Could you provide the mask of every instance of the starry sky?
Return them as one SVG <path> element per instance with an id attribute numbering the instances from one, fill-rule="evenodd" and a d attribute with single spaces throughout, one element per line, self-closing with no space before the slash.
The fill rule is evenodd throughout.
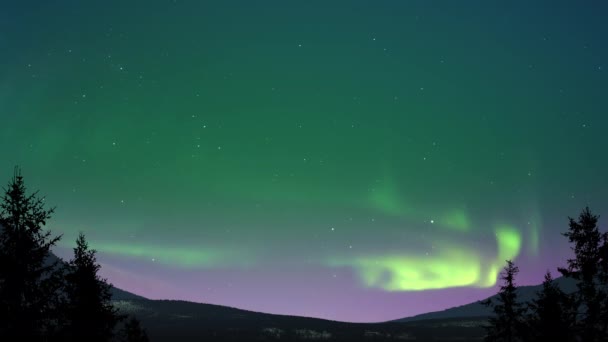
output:
<path id="1" fill-rule="evenodd" d="M 54 252 L 68 259 L 77 234 L 82 230 L 97 251 L 103 275 L 118 287 L 154 299 L 182 299 L 267 312 L 361 322 L 389 320 L 471 302 L 493 294 L 505 259 L 514 259 L 521 269 L 519 284 L 541 283 L 544 271 L 563 265 L 570 252 L 564 236 L 568 216 L 575 216 L 588 204 L 595 213 L 608 215 L 606 142 L 608 98 L 608 5 L 603 1 L 365 1 L 27 1 L 3 2 L 0 13 L 0 178 L 8 183 L 15 165 L 20 165 L 30 190 L 38 189 L 57 210 L 48 228 L 64 236 Z"/>

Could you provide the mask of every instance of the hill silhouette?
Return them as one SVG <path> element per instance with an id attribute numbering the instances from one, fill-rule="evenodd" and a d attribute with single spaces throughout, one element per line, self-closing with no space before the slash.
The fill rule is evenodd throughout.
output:
<path id="1" fill-rule="evenodd" d="M 439 311 L 426 313 L 409 317 L 394 320 L 393 322 L 410 322 L 424 320 L 445 319 L 449 319 L 473 317 L 486 317 L 492 314 L 492 309 L 478 302 L 471 303 Z M 518 298 L 524 302 L 530 302 L 542 288 L 541 284 L 537 285 L 523 286 L 517 287 Z M 576 283 L 574 280 L 562 277 L 554 279 L 561 289 L 568 294 L 576 291 Z M 484 299 L 495 299 L 499 295 L 494 295 Z"/>
<path id="2" fill-rule="evenodd" d="M 469 341 L 482 340 L 484 333 L 481 322 L 488 317 L 444 319 L 409 322 L 355 323 L 342 322 L 313 318 L 262 313 L 215 305 L 169 300 L 132 299 L 134 300 L 118 300 L 114 302 L 121 312 L 138 318 L 146 329 L 151 341 L 197 341 L 209 339 L 215 341 L 269 341 L 278 339 L 282 341 L 305 340 L 356 341 L 389 341 L 414 339 L 420 341 L 449 341 L 455 338 Z"/>
<path id="3" fill-rule="evenodd" d="M 195 341 L 205 337 L 211 337 L 218 341 L 259 341 L 276 339 L 280 336 L 283 341 L 290 336 L 294 339 L 329 339 L 333 341 L 384 340 L 401 340 L 414 339 L 422 341 L 482 340 L 485 333 L 483 329 L 492 310 L 478 302 L 475 302 L 437 312 L 433 312 L 380 323 L 348 323 L 314 318 L 263 313 L 224 306 L 173 300 L 152 300 L 115 288 L 116 295 L 114 302 L 121 312 L 137 317 L 146 328 L 152 341 L 168 341 L 172 340 Z M 522 301 L 531 301 L 543 285 L 520 286 L 517 290 Z M 555 280 L 565 292 L 573 292 L 577 288 L 572 280 L 561 277 Z"/>
<path id="4" fill-rule="evenodd" d="M 280 340 L 327 339 L 334 341 L 354 341 L 374 339 L 374 341 L 415 339 L 421 341 L 482 340 L 485 333 L 483 329 L 492 310 L 479 301 L 435 312 L 431 312 L 381 323 L 354 323 L 334 321 L 316 318 L 262 313 L 224 306 L 175 300 L 152 300 L 119 288 L 112 286 L 111 291 L 113 303 L 121 312 L 138 318 L 146 329 L 152 341 L 197 341 L 203 338 L 211 338 L 215 341 L 264 341 L 280 338 Z M 517 287 L 518 297 L 525 302 L 532 300 L 543 285 Z M 555 280 L 561 289 L 568 293 L 576 291 L 575 280 L 561 277 Z M 50 264 L 58 260 L 61 264 L 65 264 L 64 260 L 51 253 L 47 261 Z"/>

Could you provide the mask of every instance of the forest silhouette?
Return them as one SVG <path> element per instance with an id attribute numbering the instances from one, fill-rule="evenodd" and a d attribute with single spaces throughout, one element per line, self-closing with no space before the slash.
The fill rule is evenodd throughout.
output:
<path id="1" fill-rule="evenodd" d="M 20 168 L 15 168 L 15 172 L 0 200 L 0 341 L 148 341 L 147 333 L 136 317 L 123 315 L 112 303 L 111 284 L 98 275 L 100 267 L 96 259 L 96 250 L 90 249 L 84 233 L 78 235 L 72 258 L 66 262 L 51 258 L 51 249 L 62 237 L 53 235 L 45 226 L 54 212 L 54 208 L 46 209 L 44 199 L 35 192 L 28 196 Z M 564 292 L 558 285 L 549 271 L 545 274 L 542 288 L 531 302 L 519 301 L 516 280 L 519 269 L 512 260 L 508 260 L 500 276 L 501 284 L 498 295 L 481 302 L 493 311 L 484 327 L 486 341 L 591 341 L 608 341 L 608 232 L 600 232 L 598 224 L 599 217 L 586 207 L 577 219 L 569 218 L 569 228 L 562 235 L 569 240 L 574 257 L 567 260 L 565 267 L 557 269 L 561 275 L 576 282 L 576 292 Z M 302 337 L 285 334 L 280 340 L 298 340 Z"/>
<path id="2" fill-rule="evenodd" d="M 73 257 L 67 264 L 57 260 L 51 261 L 51 249 L 62 238 L 43 228 L 54 212 L 54 208 L 45 209 L 44 197 L 38 197 L 38 192 L 27 195 L 24 181 L 19 168 L 15 168 L 14 176 L 6 188 L 0 204 L 0 341 L 108 341 L 112 340 L 133 341 L 147 341 L 146 333 L 133 316 L 119 329 L 125 319 L 112 304 L 110 290 L 111 285 L 97 275 L 100 267 L 95 258 L 96 251 L 89 248 L 85 236 L 81 233 L 77 239 Z"/>
<path id="3" fill-rule="evenodd" d="M 600 232 L 598 224 L 599 216 L 594 215 L 587 206 L 580 214 L 577 220 L 569 216 L 569 230 L 562 234 L 569 239 L 575 257 L 567 260 L 567 266 L 558 268 L 562 276 L 576 281 L 577 290 L 571 293 L 566 293 L 559 288 L 549 271 L 545 274 L 542 290 L 537 293 L 537 297 L 528 303 L 518 302 L 515 278 L 520 269 L 509 259 L 501 275 L 502 283 L 497 299 L 481 302 L 493 308 L 494 316 L 489 318 L 486 341 L 594 341 L 608 341 L 608 232 Z"/>

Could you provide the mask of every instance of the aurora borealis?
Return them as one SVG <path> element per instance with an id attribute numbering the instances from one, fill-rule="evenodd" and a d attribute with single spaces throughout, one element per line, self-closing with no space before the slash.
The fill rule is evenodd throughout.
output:
<path id="1" fill-rule="evenodd" d="M 518 284 L 540 284 L 544 271 L 563 265 L 570 252 L 561 232 L 567 230 L 567 216 L 576 216 L 585 205 L 607 218 L 608 44 L 608 3 L 601 1 L 518 1 L 506 3 L 478 1 L 20 1 L 0 5 L 0 182 L 9 181 L 15 164 L 21 166 L 29 190 L 38 189 L 57 210 L 48 227 L 64 236 L 55 253 L 67 258 L 79 231 L 85 232 L 102 265 L 102 274 L 118 287 L 151 298 L 182 299 L 266 312 L 319 317 L 347 321 L 384 321 L 480 300 L 496 291 L 496 279 L 505 259 L 514 259 L 521 269 Z"/>

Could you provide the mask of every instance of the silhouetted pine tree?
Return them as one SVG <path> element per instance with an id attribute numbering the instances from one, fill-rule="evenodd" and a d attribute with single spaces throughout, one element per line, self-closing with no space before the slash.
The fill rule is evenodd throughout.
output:
<path id="1" fill-rule="evenodd" d="M 95 250 L 89 250 L 85 236 L 81 233 L 76 241 L 77 245 L 74 249 L 74 257 L 69 263 L 66 278 L 66 291 L 67 301 L 66 316 L 68 323 L 64 333 L 66 339 L 80 341 L 109 341 L 114 335 L 114 329 L 118 322 L 123 318 L 113 306 L 111 302 L 110 284 L 98 276 L 100 265 L 96 262 Z"/>
<path id="2" fill-rule="evenodd" d="M 604 332 L 605 340 L 608 341 L 608 232 L 604 232 L 602 235 L 602 242 L 601 246 L 599 250 L 600 256 L 600 271 L 599 280 L 603 287 L 604 292 L 604 296 L 601 308 L 600 321 L 602 331 Z"/>
<path id="3" fill-rule="evenodd" d="M 501 279 L 503 283 L 500 288 L 496 302 L 490 298 L 486 301 L 482 301 L 481 303 L 492 308 L 495 315 L 489 318 L 488 323 L 490 324 L 486 328 L 487 335 L 485 341 L 499 341 L 512 342 L 521 340 L 524 328 L 523 320 L 523 316 L 526 311 L 522 304 L 518 302 L 516 290 L 515 277 L 519 271 L 518 267 L 510 260 L 506 260 L 507 264 L 504 268 L 501 274 Z"/>
<path id="4" fill-rule="evenodd" d="M 567 268 L 559 268 L 560 273 L 566 277 L 577 280 L 576 302 L 574 304 L 574 309 L 577 313 L 575 324 L 575 329 L 578 335 L 585 341 L 593 342 L 601 340 L 606 334 L 606 319 L 608 315 L 606 284 L 600 285 L 601 280 L 606 280 L 606 275 L 603 271 L 606 267 L 606 261 L 603 256 L 606 252 L 606 234 L 602 235 L 599 230 L 597 224 L 599 217 L 592 214 L 588 207 L 582 211 L 577 221 L 569 217 L 569 232 L 563 233 L 574 245 L 572 249 L 576 257 L 569 259 Z"/>
<path id="5" fill-rule="evenodd" d="M 545 275 L 542 289 L 528 306 L 531 313 L 528 317 L 528 339 L 532 341 L 574 341 L 573 331 L 572 327 L 576 313 L 573 309 L 573 305 L 571 296 L 563 292 L 555 282 L 552 277 L 549 271 Z"/>
<path id="6" fill-rule="evenodd" d="M 141 326 L 139 321 L 135 317 L 131 317 L 125 324 L 121 332 L 122 342 L 148 342 L 149 340 L 146 331 Z"/>
<path id="7" fill-rule="evenodd" d="M 15 168 L 14 176 L 6 188 L 0 204 L 0 340 L 14 340 L 6 337 L 18 335 L 23 340 L 39 340 L 52 329 L 53 321 L 57 315 L 58 291 L 61 285 L 61 271 L 56 262 L 49 264 L 50 249 L 61 237 L 52 237 L 50 231 L 42 229 L 55 209 L 44 210 L 44 198 L 39 198 L 37 192 L 27 196 L 24 181 L 19 168 Z"/>

